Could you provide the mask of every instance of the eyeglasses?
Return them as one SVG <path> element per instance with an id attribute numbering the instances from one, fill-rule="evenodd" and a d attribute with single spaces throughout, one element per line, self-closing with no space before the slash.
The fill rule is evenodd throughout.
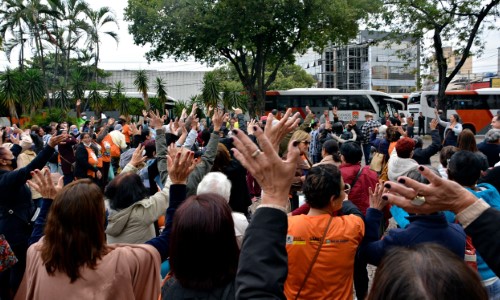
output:
<path id="1" fill-rule="evenodd" d="M 344 191 L 346 194 L 350 194 L 349 193 L 351 189 L 351 188 L 350 184 L 346 183 L 345 183 L 344 187 Z"/>
<path id="2" fill-rule="evenodd" d="M 303 143 L 307 145 L 308 145 L 312 142 L 308 141 L 301 141 L 301 143 Z"/>

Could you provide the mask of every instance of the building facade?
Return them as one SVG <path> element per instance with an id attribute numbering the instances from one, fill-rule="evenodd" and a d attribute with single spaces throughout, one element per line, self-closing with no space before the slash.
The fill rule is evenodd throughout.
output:
<path id="1" fill-rule="evenodd" d="M 343 46 L 337 46 L 333 45 L 325 49 L 322 54 L 314 54 L 309 52 L 297 59 L 297 63 L 303 67 L 306 71 L 316 77 L 318 81 L 318 87 L 335 88 L 347 90 L 364 89 L 381 91 L 391 93 L 407 93 L 416 89 L 417 56 L 418 57 L 417 45 L 414 41 L 404 39 L 400 42 L 383 41 L 377 42 L 388 35 L 384 32 L 377 32 L 361 31 L 353 43 Z"/>

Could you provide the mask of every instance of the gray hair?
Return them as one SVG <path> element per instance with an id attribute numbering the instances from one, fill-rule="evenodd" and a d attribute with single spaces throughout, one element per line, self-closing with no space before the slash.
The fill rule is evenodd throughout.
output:
<path id="1" fill-rule="evenodd" d="M 485 137 L 485 141 L 488 143 L 494 143 L 499 141 L 500 139 L 500 129 L 491 129 L 486 133 Z"/>
<path id="2" fill-rule="evenodd" d="M 226 175 L 220 172 L 210 172 L 205 175 L 201 182 L 198 184 L 197 191 L 197 195 L 205 193 L 213 193 L 222 196 L 228 203 L 230 198 L 231 184 L 230 180 L 228 179 Z"/>

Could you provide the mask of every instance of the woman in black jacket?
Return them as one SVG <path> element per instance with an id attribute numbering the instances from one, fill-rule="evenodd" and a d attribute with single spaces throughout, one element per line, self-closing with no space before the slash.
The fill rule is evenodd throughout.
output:
<path id="1" fill-rule="evenodd" d="M 8 241 L 19 261 L 12 268 L 0 273 L 0 299 L 11 299 L 15 293 L 21 281 L 24 272 L 26 261 L 26 253 L 28 246 L 28 240 L 31 234 L 32 228 L 31 223 L 36 208 L 32 200 L 31 192 L 26 183 L 31 177 L 30 173 L 34 170 L 43 168 L 54 152 L 54 147 L 62 141 L 66 139 L 66 135 L 59 135 L 51 138 L 48 142 L 47 146 L 26 166 L 16 170 L 17 157 L 22 150 L 20 146 L 15 143 L 10 150 L 0 146 L 0 190 L 2 194 L 0 198 L 0 233 L 5 235 L 6 240 Z"/>
<path id="2" fill-rule="evenodd" d="M 74 173 L 74 176 L 78 179 L 86 178 L 97 179 L 101 179 L 102 175 L 98 168 L 98 161 L 97 152 L 92 143 L 92 139 L 89 133 L 83 133 L 81 136 L 81 143 L 77 147 L 75 152 L 76 162 Z"/>

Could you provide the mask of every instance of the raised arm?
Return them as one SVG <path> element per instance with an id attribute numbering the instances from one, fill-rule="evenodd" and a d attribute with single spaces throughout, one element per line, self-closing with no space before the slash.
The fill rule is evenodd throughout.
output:
<path id="1" fill-rule="evenodd" d="M 234 130 L 234 144 L 236 148 L 232 150 L 235 156 L 253 176 L 261 186 L 263 191 L 262 203 L 257 210 L 246 232 L 241 251 L 238 270 L 235 283 L 237 299 L 285 299 L 283 289 L 287 274 L 287 254 L 285 245 L 287 229 L 286 207 L 288 200 L 288 193 L 299 157 L 298 141 L 292 141 L 288 147 L 287 161 L 283 161 L 278 155 L 273 145 L 261 129 L 257 127 L 255 133 L 262 151 L 240 130 Z M 274 126 L 283 126 L 283 124 Z"/>

